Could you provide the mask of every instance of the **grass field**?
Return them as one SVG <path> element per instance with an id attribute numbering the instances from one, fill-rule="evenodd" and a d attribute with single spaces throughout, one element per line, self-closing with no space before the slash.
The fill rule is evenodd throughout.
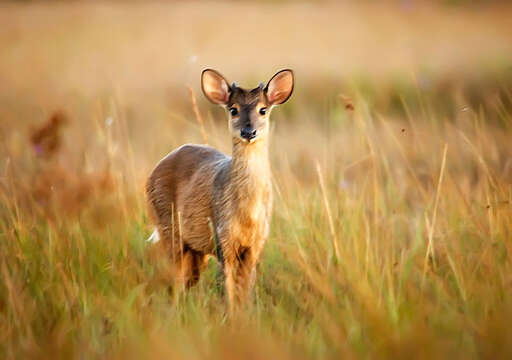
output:
<path id="1" fill-rule="evenodd" d="M 39 358 L 184 358 L 188 359 L 443 358 L 510 358 L 512 353 L 512 133 L 512 8 L 502 3 L 479 7 L 435 6 L 412 2 L 406 4 L 258 3 L 62 3 L 0 3 L 0 241 L 0 359 Z M 214 285 L 217 266 L 213 258 L 198 285 L 185 294 L 169 295 L 170 265 L 158 249 L 144 242 L 152 230 L 147 218 L 143 190 L 146 176 L 161 157 L 182 143 L 207 142 L 227 153 L 231 152 L 224 112 L 206 102 L 199 90 L 200 70 L 206 66 L 216 68 L 243 86 L 255 86 L 284 66 L 296 69 L 296 90 L 289 102 L 273 112 L 271 154 L 275 200 L 271 234 L 258 269 L 254 303 L 228 319 L 223 298 Z M 188 87 L 195 95 L 204 124 L 198 125 Z"/>

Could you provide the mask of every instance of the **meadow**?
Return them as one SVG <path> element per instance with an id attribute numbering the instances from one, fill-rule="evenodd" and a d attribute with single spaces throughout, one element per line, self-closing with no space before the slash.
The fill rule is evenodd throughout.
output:
<path id="1" fill-rule="evenodd" d="M 421 3 L 332 3 L 96 2 L 0 3 L 0 225 L 0 359 L 39 358 L 132 359 L 149 358 L 206 359 L 310 359 L 511 358 L 512 349 L 512 145 L 512 6 L 502 3 L 470 6 Z M 145 207 L 144 182 L 158 159 L 182 143 L 207 143 L 227 153 L 231 151 L 224 111 L 206 102 L 199 87 L 200 71 L 213 66 L 241 86 L 256 86 L 281 68 L 290 67 L 296 71 L 296 89 L 290 101 L 272 113 L 271 159 L 274 190 L 274 212 L 270 234 L 258 271 L 254 302 L 229 318 L 223 298 L 215 285 L 216 261 L 212 258 L 198 285 L 186 293 L 169 294 L 172 270 L 162 250 L 144 241 L 152 231 Z"/>

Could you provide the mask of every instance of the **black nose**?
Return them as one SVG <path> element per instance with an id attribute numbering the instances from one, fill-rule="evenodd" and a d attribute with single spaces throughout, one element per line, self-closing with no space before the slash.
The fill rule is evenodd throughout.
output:
<path id="1" fill-rule="evenodd" d="M 250 140 L 256 137 L 257 132 L 256 130 L 249 127 L 247 128 L 242 128 L 241 131 L 241 137 L 245 139 Z"/>

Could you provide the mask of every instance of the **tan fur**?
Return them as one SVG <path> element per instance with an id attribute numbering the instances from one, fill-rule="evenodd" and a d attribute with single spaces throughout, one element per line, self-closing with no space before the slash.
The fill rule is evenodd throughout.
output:
<path id="1" fill-rule="evenodd" d="M 178 267 L 178 280 L 187 286 L 193 285 L 197 281 L 209 255 L 216 256 L 222 265 L 226 291 L 231 309 L 245 300 L 254 281 L 256 265 L 268 235 L 272 208 L 272 195 L 271 176 L 268 155 L 268 114 L 260 114 L 261 107 L 275 105 L 267 102 L 267 95 L 262 87 L 250 90 L 231 88 L 223 78 L 215 72 L 215 80 L 207 83 L 205 94 L 216 102 L 225 99 L 225 106 L 230 108 L 234 105 L 241 109 L 239 116 L 229 116 L 233 145 L 231 158 L 208 146 L 198 145 L 184 145 L 169 154 L 159 162 L 149 177 L 146 188 L 150 217 L 157 227 L 158 235 L 168 250 L 172 260 Z M 247 141 L 239 136 L 242 126 L 250 126 L 258 131 L 258 137 Z"/>

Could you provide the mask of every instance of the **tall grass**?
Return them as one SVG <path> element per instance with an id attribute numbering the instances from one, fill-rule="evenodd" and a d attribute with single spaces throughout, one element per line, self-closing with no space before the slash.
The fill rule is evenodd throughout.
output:
<path id="1" fill-rule="evenodd" d="M 172 4 L 1 4 L 0 19 L 6 30 L 0 34 L 0 121 L 0 359 L 37 358 L 189 358 L 193 359 L 326 358 L 509 358 L 512 354 L 512 273 L 511 269 L 512 233 L 512 87 L 508 7 L 452 10 L 414 3 L 415 7 L 392 7 L 376 4 L 322 4 L 316 7 L 305 4 Z M 169 294 L 172 270 L 161 249 L 144 242 L 152 230 L 147 220 L 143 190 L 146 177 L 160 158 L 180 144 L 206 142 L 229 154 L 230 144 L 223 111 L 211 107 L 199 96 L 197 84 L 201 67 L 222 65 L 220 69 L 243 86 L 263 80 L 262 69 L 271 73 L 282 63 L 297 69 L 297 86 L 291 100 L 272 114 L 271 160 L 275 198 L 271 232 L 258 271 L 254 302 L 229 319 L 224 301 L 215 284 L 216 262 L 212 258 L 198 285 L 185 294 Z M 272 39 L 278 22 L 280 39 L 255 45 L 248 33 L 258 28 L 263 38 Z M 234 18 L 245 19 L 236 36 L 232 29 Z M 215 31 L 209 26 L 211 18 L 217 19 Z"/>
<path id="2" fill-rule="evenodd" d="M 511 270 L 511 179 L 510 116 L 507 112 L 500 122 L 486 120 L 487 114 L 470 107 L 461 107 L 452 119 L 436 119 L 437 104 L 420 91 L 414 96 L 423 105 L 407 115 L 391 118 L 378 112 L 358 86 L 350 94 L 311 118 L 289 119 L 285 113 L 307 114 L 306 108 L 297 103 L 274 115 L 272 155 L 275 190 L 275 209 L 271 234 L 261 263 L 254 302 L 234 318 L 227 318 L 224 301 L 214 285 L 216 266 L 214 259 L 198 285 L 187 293 L 172 297 L 168 292 L 170 268 L 165 255 L 143 241 L 150 231 L 143 206 L 142 184 L 152 161 L 146 158 L 147 168 L 139 169 L 134 155 L 145 150 L 130 142 L 129 125 L 119 100 L 112 96 L 89 124 L 74 124 L 90 137 L 88 150 L 82 153 L 74 148 L 73 125 L 61 132 L 62 145 L 50 159 L 40 156 L 27 137 L 9 137 L 2 147 L 2 169 L 0 219 L 0 353 L 2 358 L 39 357 L 101 357 L 256 358 L 281 357 L 297 358 L 338 357 L 364 358 L 505 357 L 512 353 L 508 324 L 512 321 Z M 192 118 L 173 137 L 174 142 L 201 141 L 202 131 Z M 227 147 L 224 124 L 204 121 L 210 142 Z M 34 185 L 44 177 L 47 194 L 34 191 Z M 88 190 L 78 198 L 71 195 L 86 186 Z M 407 114 L 408 102 L 404 101 L 402 114 Z M 158 134 L 138 134 L 157 138 Z"/>

